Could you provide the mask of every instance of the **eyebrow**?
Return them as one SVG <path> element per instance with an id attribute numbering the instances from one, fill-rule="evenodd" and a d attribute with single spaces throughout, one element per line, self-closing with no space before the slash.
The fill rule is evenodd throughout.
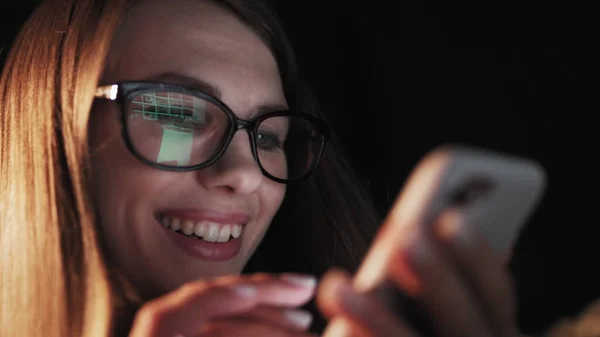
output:
<path id="1" fill-rule="evenodd" d="M 147 80 L 163 82 L 184 86 L 200 90 L 220 100 L 222 99 L 222 91 L 217 87 L 199 78 L 177 73 L 170 72 L 166 72 L 147 78 Z M 286 105 L 278 104 L 267 104 L 265 105 L 261 105 L 257 110 L 255 116 L 258 116 L 277 111 L 290 110 Z"/>

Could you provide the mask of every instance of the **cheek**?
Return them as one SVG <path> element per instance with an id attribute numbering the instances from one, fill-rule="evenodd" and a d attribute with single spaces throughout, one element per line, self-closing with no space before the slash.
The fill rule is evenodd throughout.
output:
<path id="1" fill-rule="evenodd" d="M 97 204 L 102 209 L 114 195 L 120 195 L 120 191 L 124 190 L 129 181 L 122 173 L 123 169 L 134 164 L 132 159 L 122 139 L 121 132 L 121 126 L 118 118 L 118 114 L 112 107 L 104 109 L 100 105 L 92 109 L 89 127 L 89 138 L 90 156 L 92 168 L 92 185 Z M 106 214 L 99 214 L 104 217 Z"/>
<path id="2" fill-rule="evenodd" d="M 165 179 L 159 171 L 145 165 L 135 158 L 127 148 L 121 134 L 121 125 L 117 112 L 110 109 L 103 110 L 92 110 L 93 114 L 90 119 L 89 138 L 92 169 L 92 190 L 97 210 L 104 226 L 119 226 L 131 220 L 133 210 L 140 209 L 139 205 L 134 205 L 142 200 L 153 200 L 150 198 L 141 198 L 145 196 L 156 195 L 161 186 L 169 184 L 163 183 Z"/>
<path id="3" fill-rule="evenodd" d="M 95 207 L 99 218 L 98 226 L 107 248 L 107 254 L 113 258 L 120 267 L 130 271 L 135 274 L 144 273 L 144 268 L 141 262 L 147 258 L 144 254 L 152 250 L 156 242 L 154 238 L 155 232 L 149 228 L 155 224 L 155 219 L 152 211 L 174 184 L 173 177 L 167 173 L 152 168 L 142 163 L 130 153 L 119 133 L 118 137 L 97 137 L 93 142 L 102 146 L 94 148 L 92 159 L 92 189 Z M 94 133 L 99 133 L 100 126 L 108 124 L 100 123 Z"/>
<path id="4" fill-rule="evenodd" d="M 286 189 L 286 185 L 269 181 L 263 186 L 261 186 L 260 196 L 260 200 L 261 210 L 263 214 L 263 217 L 268 218 L 269 222 L 275 215 L 279 209 L 283 201 L 285 195 Z"/>

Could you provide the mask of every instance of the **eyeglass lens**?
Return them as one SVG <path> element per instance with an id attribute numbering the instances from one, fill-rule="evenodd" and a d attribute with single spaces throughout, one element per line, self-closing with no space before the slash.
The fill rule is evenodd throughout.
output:
<path id="1" fill-rule="evenodd" d="M 130 98 L 126 107 L 126 127 L 129 140 L 137 152 L 148 161 L 171 167 L 188 167 L 203 164 L 213 159 L 224 147 L 232 130 L 232 122 L 227 112 L 212 102 L 192 94 L 170 91 L 153 90 L 139 93 Z M 255 131 L 254 138 L 258 162 L 264 171 L 276 178 L 290 180 L 304 176 L 312 169 L 322 146 L 322 137 L 313 123 L 300 116 L 273 116 L 261 121 Z"/>

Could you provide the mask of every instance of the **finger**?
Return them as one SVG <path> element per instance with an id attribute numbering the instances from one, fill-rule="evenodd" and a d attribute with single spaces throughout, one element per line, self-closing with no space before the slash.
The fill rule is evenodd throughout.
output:
<path id="1" fill-rule="evenodd" d="M 274 307 L 259 307 L 248 312 L 239 317 L 240 319 L 265 322 L 273 326 L 284 329 L 304 331 L 310 327 L 314 316 L 308 311 L 296 309 L 282 309 Z"/>
<path id="2" fill-rule="evenodd" d="M 435 230 L 436 237 L 440 240 L 444 249 L 453 260 L 455 264 L 472 290 L 473 294 L 479 301 L 488 318 L 488 324 L 502 336 L 517 336 L 516 317 L 513 288 L 509 274 L 505 268 L 501 257 L 495 254 L 478 234 L 475 227 L 465 222 L 458 211 L 450 211 L 443 214 L 437 224 Z"/>
<path id="3" fill-rule="evenodd" d="M 345 283 L 349 277 L 345 271 L 336 268 L 332 268 L 323 276 L 320 282 L 315 299 L 317 307 L 325 318 L 331 318 L 341 312 L 340 304 L 335 294 L 336 291 L 340 283 Z"/>
<path id="4" fill-rule="evenodd" d="M 279 327 L 267 324 L 263 322 L 251 320 L 236 320 L 225 319 L 221 320 L 214 320 L 205 324 L 196 334 L 188 336 L 195 337 L 230 337 L 232 336 L 241 337 L 317 337 L 317 336 L 303 331 L 283 329 Z"/>
<path id="5" fill-rule="evenodd" d="M 419 282 L 420 292 L 416 294 L 416 300 L 422 304 L 428 317 L 433 323 L 434 329 L 438 331 L 441 335 L 450 337 L 475 336 L 485 337 L 492 336 L 492 331 L 488 326 L 480 305 L 458 273 L 449 262 L 441 256 L 441 251 L 432 243 L 430 238 L 425 233 L 419 233 L 403 252 L 399 252 L 403 256 L 398 260 L 407 261 Z M 404 272 L 397 270 L 398 266 L 392 265 L 389 270 L 391 278 L 401 287 L 401 282 Z"/>
<path id="6" fill-rule="evenodd" d="M 238 279 L 237 284 L 231 280 L 219 281 L 212 283 L 202 282 L 190 283 L 171 293 L 148 303 L 137 313 L 132 332 L 132 336 L 161 336 L 170 337 L 178 333 L 185 335 L 189 333 L 198 331 L 208 319 L 225 315 L 236 315 L 264 305 L 287 307 L 295 307 L 303 305 L 311 299 L 315 291 L 316 280 L 311 277 L 296 275 L 284 275 L 280 277 L 270 277 Z"/>
<path id="7" fill-rule="evenodd" d="M 395 315 L 374 297 L 366 294 L 361 294 L 353 290 L 349 276 L 344 272 L 336 270 L 332 270 L 325 275 L 318 290 L 317 299 L 317 304 L 324 314 L 329 317 L 343 317 L 347 322 L 351 322 L 355 327 L 359 329 L 358 335 L 363 336 L 385 337 L 389 336 L 408 337 L 416 337 L 417 333 L 413 330 L 397 316 Z M 324 336 L 330 335 L 337 335 L 337 330 L 343 330 L 342 325 L 348 324 L 338 320 L 331 323 Z"/>
<path id="8" fill-rule="evenodd" d="M 295 307 L 307 303 L 314 295 L 316 288 L 317 280 L 314 276 L 301 274 L 285 273 L 278 276 L 264 273 L 257 273 L 246 276 L 241 280 L 239 275 L 221 277 L 212 282 L 213 286 L 234 286 L 240 284 L 250 284 L 256 288 L 257 294 L 262 304 L 289 307 Z M 190 287 L 195 287 L 194 283 L 190 283 Z"/>

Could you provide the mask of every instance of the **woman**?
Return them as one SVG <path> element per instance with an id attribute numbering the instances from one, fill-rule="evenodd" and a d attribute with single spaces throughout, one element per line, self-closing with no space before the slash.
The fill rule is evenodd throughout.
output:
<path id="1" fill-rule="evenodd" d="M 309 301 L 315 292 L 315 277 L 334 265 L 353 271 L 364 254 L 378 219 L 335 145 L 334 140 L 297 73 L 291 50 L 275 16 L 261 0 L 185 1 L 65 0 L 44 2 L 26 23 L 10 54 L 1 81 L 1 243 L 0 282 L 0 336 L 218 336 L 304 336 L 310 323 L 310 314 L 297 309 Z M 423 269 L 413 266 L 425 286 L 440 289 L 421 298 L 446 336 L 477 334 L 510 336 L 515 332 L 506 281 L 484 253 L 478 261 L 456 260 L 476 283 L 465 283 L 434 251 Z M 341 318 L 367 335 L 411 335 L 408 325 L 381 307 L 375 299 L 351 291 L 345 274 L 333 271 L 325 280 L 319 302 L 323 313 Z M 460 249 L 444 246 L 450 252 L 470 253 L 481 247 L 473 237 Z M 476 313 L 465 326 L 453 324 L 461 313 Z M 495 296 L 460 297 L 472 289 L 484 294 L 491 288 Z M 434 300 L 452 293 L 456 302 Z M 401 287 L 406 272 L 399 270 L 396 279 Z M 425 238 L 422 242 L 450 242 Z M 476 311 L 483 305 L 493 310 Z M 453 308 L 464 303 L 465 311 Z"/>

